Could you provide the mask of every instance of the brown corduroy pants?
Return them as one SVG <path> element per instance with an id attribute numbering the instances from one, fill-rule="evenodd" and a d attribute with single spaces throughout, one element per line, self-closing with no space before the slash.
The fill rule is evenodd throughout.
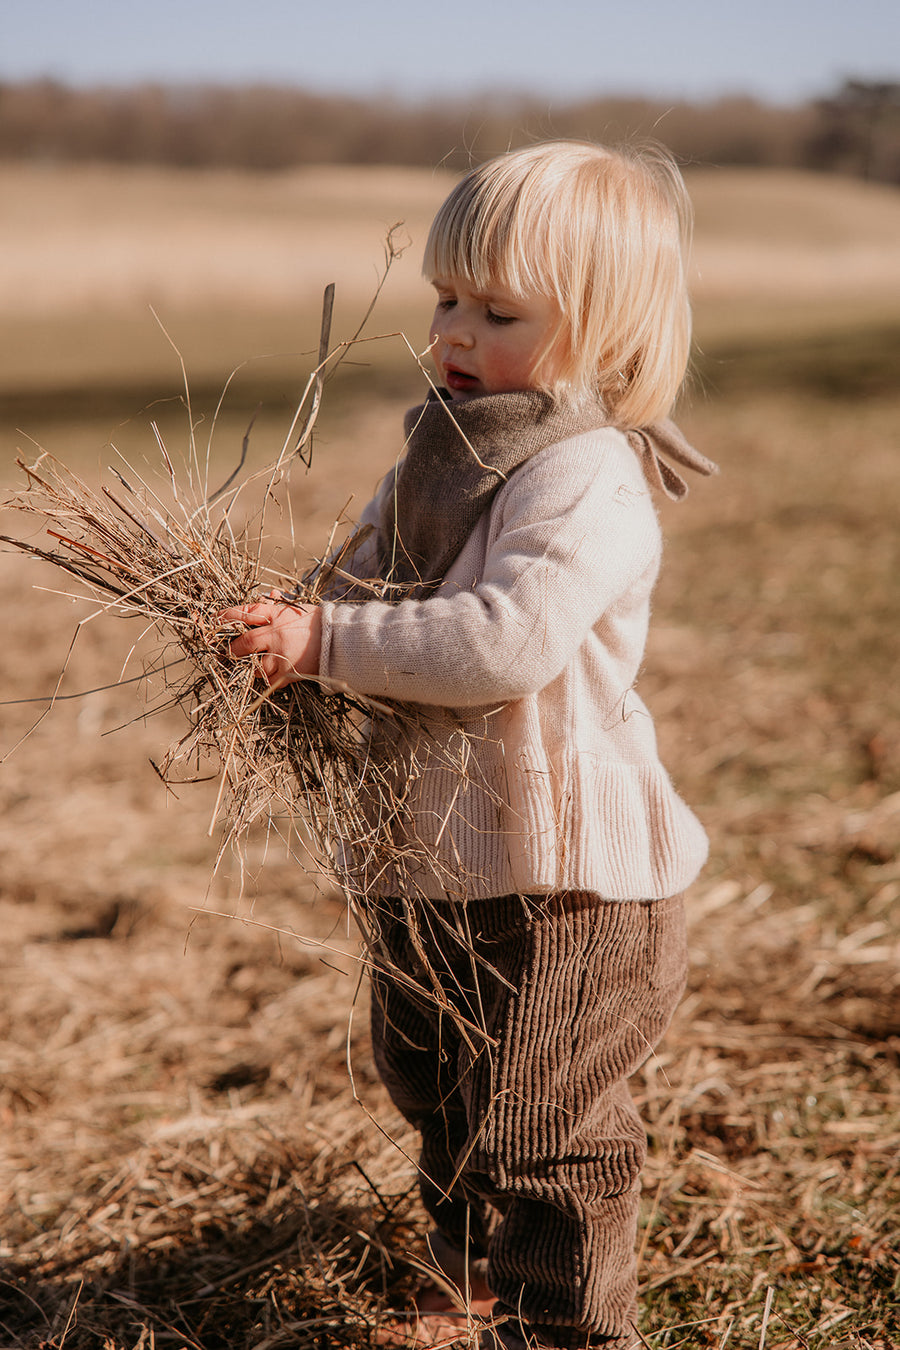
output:
<path id="1" fill-rule="evenodd" d="M 533 897 L 513 896 L 467 903 L 435 902 L 417 918 L 421 943 L 452 1007 L 497 1043 L 462 1034 L 457 1020 L 383 972 L 373 975 L 372 1028 L 377 1068 L 397 1108 L 421 1133 L 420 1183 L 424 1203 L 441 1235 L 473 1259 L 486 1256 L 488 1279 L 500 1307 L 521 1327 L 552 1345 L 581 1346 L 624 1334 L 634 1313 L 636 1286 L 635 1244 L 640 1174 L 647 1139 L 625 1082 L 659 1041 L 682 994 L 687 968 L 682 896 L 653 901 L 608 901 L 586 892 Z M 379 912 L 386 959 L 419 982 L 423 970 L 399 902 L 387 901 Z"/>

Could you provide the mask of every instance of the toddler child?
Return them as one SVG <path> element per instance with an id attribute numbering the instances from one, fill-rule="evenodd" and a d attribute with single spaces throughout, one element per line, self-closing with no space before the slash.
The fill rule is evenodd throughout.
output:
<path id="1" fill-rule="evenodd" d="M 354 558 L 354 574 L 404 583 L 396 601 L 335 598 L 315 608 L 272 600 L 228 609 L 222 618 L 247 625 L 230 647 L 236 658 L 254 654 L 272 687 L 304 674 L 337 680 L 363 695 L 414 703 L 431 712 L 435 744 L 465 730 L 470 757 L 467 776 L 451 775 L 439 753 L 417 766 L 405 817 L 428 848 L 415 882 L 421 900 L 413 933 L 408 902 L 389 873 L 366 880 L 387 960 L 373 977 L 373 1036 L 377 1067 L 398 1109 L 421 1132 L 420 1190 L 434 1226 L 429 1242 L 434 1263 L 477 1309 L 492 1306 L 497 1325 L 483 1327 L 482 1346 L 637 1348 L 635 1230 L 646 1139 L 626 1082 L 658 1042 L 683 991 L 686 963 L 682 894 L 706 859 L 706 837 L 659 763 L 651 717 L 635 691 L 662 545 L 651 490 L 678 497 L 687 489 L 669 460 L 707 474 L 716 467 L 690 448 L 667 418 L 686 371 L 691 331 L 684 256 L 691 212 L 679 171 L 664 151 L 616 151 L 578 142 L 551 142 L 506 154 L 464 176 L 437 213 L 425 248 L 424 271 L 437 292 L 429 346 L 443 389 L 407 415 L 405 455 L 361 517 L 374 527 Z M 441 1294 L 432 1290 L 419 1304 L 418 1344 L 447 1335 Z M 417 993 L 424 958 L 439 981 L 453 1016 Z"/>

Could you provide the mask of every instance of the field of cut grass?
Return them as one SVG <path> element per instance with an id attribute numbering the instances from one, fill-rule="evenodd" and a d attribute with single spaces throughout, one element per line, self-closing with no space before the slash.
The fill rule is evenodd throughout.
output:
<path id="1" fill-rule="evenodd" d="M 651 1137 L 641 1225 L 642 1334 L 651 1350 L 893 1350 L 900 1342 L 900 924 L 900 695 L 898 691 L 897 370 L 896 194 L 850 182 L 730 173 L 697 179 L 698 258 L 731 260 L 697 304 L 701 351 L 679 421 L 723 473 L 661 511 L 668 542 L 641 689 L 656 717 L 665 762 L 711 833 L 711 862 L 689 896 L 693 969 L 687 995 L 666 1041 L 633 1082 Z M 116 683 L 139 636 L 127 622 L 98 617 L 80 627 L 60 692 L 71 696 L 36 721 L 56 683 L 86 606 L 60 594 L 61 578 L 5 551 L 0 574 L 5 641 L 0 652 L 0 1205 L 0 1343 L 5 1349 L 317 1350 L 374 1346 L 379 1324 L 408 1297 L 425 1233 L 409 1156 L 415 1143 L 387 1101 L 370 1060 L 358 946 L 340 898 L 260 833 L 251 839 L 243 874 L 207 834 L 217 783 L 201 782 L 169 797 L 150 764 L 184 728 L 173 712 L 144 717 L 146 689 Z M 134 462 L 154 457 L 153 417 L 176 459 L 187 441 L 177 362 L 129 299 L 48 303 L 0 313 L 3 483 L 15 484 L 14 449 L 29 434 L 90 476 L 111 459 L 110 439 Z M 226 324 L 207 295 L 173 309 L 205 437 L 223 380 L 238 361 L 277 349 L 295 354 L 235 381 L 213 438 L 215 467 L 232 466 L 257 401 L 265 401 L 250 442 L 256 464 L 271 456 L 310 365 L 320 286 L 313 235 L 301 251 L 310 286 L 255 306 L 246 273 Z M 175 253 L 187 191 L 207 252 L 216 253 L 216 228 L 252 228 L 254 196 L 277 241 L 315 201 L 372 235 L 371 268 L 401 178 L 424 219 L 446 184 L 423 175 L 331 177 L 333 196 L 265 180 L 145 178 L 99 172 L 69 179 L 48 275 L 77 234 L 120 197 L 128 228 L 164 203 Z M 300 544 L 315 553 L 353 492 L 358 503 L 397 450 L 400 412 L 423 388 L 412 363 L 384 342 L 328 385 L 312 471 L 296 483 L 293 506 Z M 26 174 L 5 169 L 4 218 L 21 230 L 54 209 L 48 178 L 29 200 Z M 781 293 L 764 302 L 775 254 L 789 246 L 821 265 L 817 287 L 784 268 Z M 825 283 L 861 244 L 881 258 L 881 285 Z M 408 320 L 416 306 L 413 288 L 376 315 L 373 332 Z M 348 327 L 368 297 L 366 276 L 346 298 Z M 289 339 L 296 307 L 310 331 Z M 133 297 L 147 276 L 133 259 Z"/>

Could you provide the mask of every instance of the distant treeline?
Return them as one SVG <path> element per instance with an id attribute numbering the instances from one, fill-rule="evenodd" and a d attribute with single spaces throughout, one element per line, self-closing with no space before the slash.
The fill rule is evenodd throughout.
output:
<path id="1" fill-rule="evenodd" d="M 95 161 L 270 170 L 321 163 L 465 166 L 527 140 L 559 136 L 611 142 L 652 138 L 666 143 L 682 162 L 796 167 L 842 172 L 900 184 L 900 83 L 848 81 L 830 96 L 793 107 L 774 107 L 748 97 L 731 97 L 701 104 L 671 103 L 645 98 L 597 98 L 554 107 L 531 97 L 478 97 L 411 104 L 387 97 L 360 99 L 271 86 L 228 87 L 143 85 L 125 88 L 74 89 L 50 80 L 0 85 L 0 157 L 52 161 Z"/>

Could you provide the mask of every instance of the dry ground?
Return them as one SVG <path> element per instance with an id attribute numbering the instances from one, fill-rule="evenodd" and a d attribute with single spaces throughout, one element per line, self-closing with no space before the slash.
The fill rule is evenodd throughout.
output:
<path id="1" fill-rule="evenodd" d="M 643 1334 L 651 1347 L 892 1350 L 900 1344 L 900 1073 L 897 900 L 900 895 L 900 697 L 897 692 L 896 325 L 875 331 L 865 298 L 850 339 L 838 326 L 827 339 L 746 345 L 753 324 L 735 320 L 731 345 L 710 349 L 681 421 L 696 443 L 722 463 L 723 475 L 663 512 L 669 543 L 642 688 L 657 718 L 666 762 L 711 831 L 712 860 L 690 895 L 693 965 L 690 989 L 665 1044 L 634 1082 L 651 1136 L 642 1225 Z M 85 606 L 33 586 L 60 583 L 10 554 L 0 571 L 4 625 L 0 842 L 3 993 L 0 1009 L 0 1345 L 4 1349 L 182 1346 L 213 1350 L 372 1345 L 376 1323 L 408 1294 L 423 1234 L 407 1134 L 378 1085 L 369 1056 L 355 942 L 339 897 L 286 860 L 275 839 L 252 838 L 244 877 L 206 835 L 216 787 L 206 782 L 168 797 L 149 764 L 181 729 L 170 713 L 142 719 L 144 689 L 130 684 L 59 703 L 18 747 L 42 705 L 10 703 L 52 691 Z M 363 493 L 395 450 L 397 417 L 410 389 L 376 400 L 368 378 L 334 383 L 314 469 L 295 500 L 301 528 L 315 548 L 354 487 Z M 105 618 L 81 627 L 61 692 L 74 694 L 132 673 L 130 626 Z M 61 457 L 91 464 L 119 415 L 111 387 L 89 424 L 63 422 L 51 387 L 40 435 Z M 216 433 L 223 460 L 233 455 L 254 402 L 242 397 Z M 128 425 L 129 451 L 151 444 L 145 419 Z M 276 406 L 253 441 L 262 456 L 282 411 Z M 184 420 L 172 412 L 170 444 Z"/>

